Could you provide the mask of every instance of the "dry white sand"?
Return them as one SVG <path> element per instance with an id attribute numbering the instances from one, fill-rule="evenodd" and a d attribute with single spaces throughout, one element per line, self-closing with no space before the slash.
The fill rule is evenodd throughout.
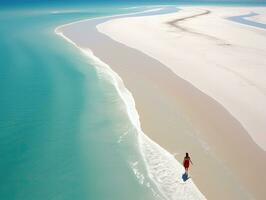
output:
<path id="1" fill-rule="evenodd" d="M 255 143 L 257 133 L 247 133 L 243 127 L 243 123 L 251 124 L 250 120 L 242 121 L 247 118 L 252 119 L 254 123 L 260 123 L 260 130 L 263 125 L 257 119 L 264 115 L 264 102 L 256 101 L 252 95 L 258 95 L 259 91 L 265 91 L 261 86 L 265 83 L 263 79 L 264 47 L 263 42 L 265 31 L 238 24 L 221 18 L 221 17 L 242 14 L 246 14 L 246 8 L 202 8 L 190 7 L 177 14 L 121 19 L 111 21 L 99 26 L 100 30 L 115 40 L 113 40 L 91 28 L 94 24 L 87 21 L 78 22 L 61 27 L 57 30 L 82 49 L 90 48 L 95 55 L 110 66 L 122 78 L 125 85 L 133 94 L 143 130 L 153 140 L 172 153 L 176 153 L 176 157 L 181 163 L 186 150 L 191 153 L 194 164 L 190 170 L 193 178 L 200 190 L 209 199 L 221 200 L 228 199 L 240 200 L 247 199 L 265 199 L 266 173 L 262 173 L 266 168 L 266 158 L 265 151 Z M 202 15 L 187 20 L 176 24 L 176 19 L 193 15 Z M 203 15 L 207 9 L 213 12 L 208 15 Z M 246 115 L 241 118 L 237 118 L 240 113 Z M 242 40 L 240 36 L 247 39 L 247 44 Z M 255 8 L 257 13 L 264 8 Z M 261 105 L 260 113 L 256 110 Z M 239 109 L 229 110 L 235 106 Z M 227 34 L 226 28 L 232 34 Z M 261 42 L 254 42 L 261 38 Z M 259 87 L 255 91 L 253 87 Z M 233 112 L 238 115 L 232 116 Z M 248 135 L 252 134 L 253 139 Z"/>
<path id="2" fill-rule="evenodd" d="M 266 34 L 265 30 L 229 21 L 226 17 L 242 15 L 254 12 L 260 14 L 247 19 L 262 23 L 266 21 L 266 7 L 243 7 L 183 7 L 183 10 L 175 14 L 156 16 L 124 18 L 114 20 L 98 25 L 98 30 L 114 40 L 140 51 L 156 59 L 166 66 L 176 74 L 222 105 L 234 118 L 230 118 L 219 106 L 214 106 L 215 103 L 198 94 L 192 94 L 188 91 L 192 88 L 181 87 L 187 91 L 174 86 L 167 89 L 158 87 L 158 91 L 169 89 L 174 97 L 175 89 L 180 91 L 176 99 L 177 104 L 182 105 L 186 114 L 194 127 L 198 128 L 198 134 L 203 140 L 203 146 L 207 146 L 207 151 L 212 152 L 215 158 L 223 163 L 225 167 L 237 181 L 233 183 L 221 166 L 217 166 L 210 156 L 207 161 L 202 155 L 196 153 L 196 145 L 187 139 L 187 146 L 201 161 L 201 167 L 197 167 L 195 180 L 209 199 L 245 199 L 239 193 L 250 193 L 249 198 L 264 199 L 266 194 L 265 190 L 266 178 L 263 172 L 266 162 L 265 152 L 266 146 Z M 179 139 L 184 136 L 179 133 L 176 138 L 163 135 L 150 133 L 152 138 L 170 151 L 181 150 L 171 145 L 180 145 L 185 148 L 180 142 L 172 142 L 171 139 Z M 243 188 L 241 192 L 234 185 L 238 184 Z M 145 125 L 146 118 L 142 119 Z M 251 138 L 246 137 L 247 132 Z M 241 131 L 241 126 L 246 129 Z"/>
<path id="3" fill-rule="evenodd" d="M 227 20 L 225 17 L 247 14 L 251 12 L 265 14 L 266 8 L 240 8 L 236 7 L 232 8 L 208 7 L 201 8 L 197 7 L 187 7 L 175 14 L 157 16 L 126 18 L 113 20 L 99 25 L 98 29 L 109 36 L 113 39 L 133 48 L 137 49 L 160 61 L 168 67 L 180 77 L 188 81 L 203 92 L 216 100 L 226 108 L 243 126 L 248 132 L 254 141 L 264 150 L 266 150 L 266 80 L 265 76 L 266 72 L 266 30 L 258 29 Z M 186 17 L 201 14 L 205 14 L 198 17 L 187 19 L 179 22 L 176 20 Z M 266 21 L 265 15 L 260 15 L 252 17 L 255 19 L 260 18 L 260 21 Z M 205 15 L 206 11 L 211 12 Z M 169 26 L 170 21 L 173 26 Z"/>

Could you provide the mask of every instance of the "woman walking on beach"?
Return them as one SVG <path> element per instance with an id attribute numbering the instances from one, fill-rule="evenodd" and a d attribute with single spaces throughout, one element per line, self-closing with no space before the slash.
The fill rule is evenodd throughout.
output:
<path id="1" fill-rule="evenodd" d="M 186 174 L 188 174 L 188 170 L 190 163 L 193 164 L 190 158 L 188 153 L 186 153 L 186 157 L 185 155 L 183 162 L 183 165 L 186 171 Z"/>

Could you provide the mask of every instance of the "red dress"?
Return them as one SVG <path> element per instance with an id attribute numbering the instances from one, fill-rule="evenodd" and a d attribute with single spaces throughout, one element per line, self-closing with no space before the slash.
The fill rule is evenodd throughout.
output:
<path id="1" fill-rule="evenodd" d="M 189 158 L 184 158 L 184 160 L 183 165 L 185 169 L 189 168 L 190 160 Z"/>

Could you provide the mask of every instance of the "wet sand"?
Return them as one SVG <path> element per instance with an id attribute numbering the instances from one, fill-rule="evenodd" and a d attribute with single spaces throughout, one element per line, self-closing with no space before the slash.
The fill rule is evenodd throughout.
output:
<path id="1" fill-rule="evenodd" d="M 191 168 L 191 175 L 194 181 L 204 195 L 209 199 L 249 199 L 252 197 L 256 199 L 264 199 L 265 195 L 266 176 L 263 170 L 266 169 L 266 157 L 265 152 L 254 143 L 246 131 L 238 121 L 220 104 L 212 98 L 202 92 L 183 79 L 179 77 L 163 64 L 137 50 L 124 45 L 113 40 L 103 34 L 98 32 L 94 25 L 105 21 L 85 21 L 69 25 L 64 27 L 60 30 L 66 36 L 76 43 L 79 47 L 91 49 L 95 55 L 110 66 L 123 80 L 126 86 L 132 93 L 136 103 L 136 107 L 139 113 L 143 131 L 153 140 L 171 153 L 175 154 L 178 161 L 182 162 L 185 151 L 190 153 L 194 164 Z"/>

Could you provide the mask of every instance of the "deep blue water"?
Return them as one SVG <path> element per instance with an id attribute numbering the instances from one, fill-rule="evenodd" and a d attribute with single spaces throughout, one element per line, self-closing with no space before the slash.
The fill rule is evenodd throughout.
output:
<path id="1" fill-rule="evenodd" d="M 163 0 L 165 1 L 159 0 L 137 0 L 139 1 L 133 0 L 1 0 L 0 3 L 0 7 L 4 6 L 2 7 L 8 6 L 13 8 L 16 7 L 41 6 L 45 6 L 64 7 L 68 6 L 72 7 L 74 6 L 91 5 L 100 5 L 104 7 L 115 6 L 113 5 L 119 6 L 124 5 L 122 6 L 138 5 L 136 6 L 144 5 L 148 5 L 161 4 L 159 5 L 168 4 L 173 4 L 177 5 L 184 4 L 190 4 L 194 5 L 196 4 L 203 5 L 201 4 L 212 5 L 233 5 L 250 6 L 248 5 L 265 6 L 266 4 L 266 0 Z"/>

